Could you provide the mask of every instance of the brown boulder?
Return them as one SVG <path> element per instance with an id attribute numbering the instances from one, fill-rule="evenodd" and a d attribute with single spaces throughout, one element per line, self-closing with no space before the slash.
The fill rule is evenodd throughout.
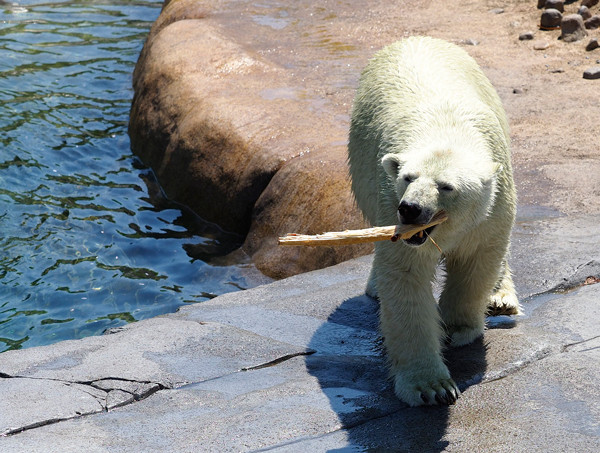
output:
<path id="1" fill-rule="evenodd" d="M 301 232 L 307 234 L 317 234 L 328 231 L 367 227 L 356 207 L 351 193 L 346 160 L 346 146 L 339 146 L 328 150 L 312 152 L 290 162 L 278 171 L 255 205 L 251 228 L 244 245 L 244 250 L 251 255 L 256 267 L 271 277 L 281 278 L 300 273 L 319 267 L 326 267 L 362 254 L 372 252 L 373 245 L 324 247 L 277 247 L 277 237 L 289 232 Z"/>
<path id="2" fill-rule="evenodd" d="M 309 87 L 279 64 L 246 49 L 236 40 L 224 37 L 217 22 L 195 0 L 173 0 L 166 3 L 160 16 L 153 26 L 136 66 L 133 83 L 135 92 L 131 110 L 129 131 L 133 151 L 156 172 L 167 196 L 189 206 L 200 216 L 230 231 L 245 235 L 250 231 L 245 247 L 264 274 L 276 276 L 286 276 L 330 265 L 368 252 L 372 248 L 355 246 L 338 250 L 309 248 L 296 250 L 283 250 L 276 245 L 276 237 L 290 231 L 306 233 L 338 229 L 359 228 L 365 225 L 351 198 L 346 171 L 344 146 L 330 144 L 346 141 L 347 124 L 339 120 L 339 113 L 327 109 L 327 93 L 314 91 L 322 88 L 316 83 Z M 329 165 L 325 169 L 317 163 L 327 161 Z"/>
<path id="3" fill-rule="evenodd" d="M 154 169 L 168 196 L 189 206 L 205 219 L 217 223 L 227 230 L 242 234 L 248 230 L 252 206 L 274 173 L 293 152 L 279 147 L 268 148 L 249 138 L 258 135 L 259 123 L 266 118 L 268 110 L 259 95 L 264 83 L 270 83 L 277 77 L 278 69 L 245 52 L 233 43 L 222 38 L 218 32 L 202 19 L 189 19 L 170 22 L 164 19 L 157 21 L 137 64 L 133 82 L 135 93 L 131 111 L 129 132 L 134 152 Z M 247 93 L 233 106 L 228 95 L 242 81 Z M 170 2 L 170 7 L 195 2 L 179 0 Z M 168 18 L 169 6 L 160 15 Z"/>

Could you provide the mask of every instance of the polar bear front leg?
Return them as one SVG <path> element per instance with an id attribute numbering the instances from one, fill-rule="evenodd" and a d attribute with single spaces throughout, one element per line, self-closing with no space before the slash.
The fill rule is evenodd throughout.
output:
<path id="1" fill-rule="evenodd" d="M 388 357 L 396 395 L 402 400 L 412 406 L 427 404 L 454 404 L 460 392 L 443 361 L 441 353 L 441 338 L 443 334 L 436 302 L 431 292 L 431 284 L 414 273 L 393 269 L 378 267 L 377 253 L 374 265 L 377 273 L 377 285 L 380 301 L 380 325 Z"/>

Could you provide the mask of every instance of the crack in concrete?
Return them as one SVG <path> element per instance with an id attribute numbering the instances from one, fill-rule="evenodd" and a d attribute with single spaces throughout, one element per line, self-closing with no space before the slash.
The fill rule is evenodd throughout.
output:
<path id="1" fill-rule="evenodd" d="M 76 411 L 74 416 L 51 418 L 45 420 L 41 420 L 28 425 L 10 429 L 4 432 L 0 433 L 0 437 L 6 437 L 43 426 L 57 423 L 103 412 L 127 405 L 147 398 L 158 391 L 172 388 L 161 383 L 150 381 L 141 381 L 117 377 L 107 377 L 85 381 L 73 381 L 47 377 L 15 376 L 0 372 L 0 378 L 7 379 L 28 379 L 33 380 L 58 382 L 70 387 L 74 387 L 78 390 L 91 396 L 99 405 L 99 409 L 82 412 Z M 109 404 L 109 395 L 115 391 L 120 391 L 131 396 L 131 399 L 126 399 L 120 402 L 113 404 Z M 111 382 L 132 384 L 136 387 L 143 391 L 137 392 L 129 388 L 123 388 L 118 386 L 102 385 L 103 382 Z M 96 392 L 86 390 L 85 387 L 93 388 Z"/>
<path id="2" fill-rule="evenodd" d="M 596 335 L 596 336 L 586 339 L 571 343 L 562 346 L 561 351 L 562 352 L 568 352 L 568 349 L 575 346 L 590 342 L 599 338 L 600 338 L 600 335 Z M 593 348 L 591 348 L 578 352 L 589 351 L 587 350 L 597 349 L 597 347 Z"/>
<path id="3" fill-rule="evenodd" d="M 551 289 L 543 293 L 558 292 L 565 292 L 584 286 L 600 282 L 600 261 L 596 260 L 591 260 L 586 263 L 579 265 L 573 273 L 572 275 L 564 279 L 564 281 L 558 284 Z"/>
<path id="4" fill-rule="evenodd" d="M 308 356 L 313 354 L 318 351 L 311 349 L 305 349 L 307 350 L 295 353 L 288 354 L 265 363 L 249 367 L 244 367 L 239 371 L 248 371 L 257 370 L 269 367 L 275 366 L 286 361 L 299 356 Z"/>
<path id="5" fill-rule="evenodd" d="M 482 376 L 480 382 L 476 382 L 474 383 L 486 384 L 503 379 L 524 369 L 530 365 L 546 358 L 550 356 L 554 348 L 550 346 L 544 346 L 529 357 L 512 363 L 505 369 L 492 373 L 487 373 Z"/>

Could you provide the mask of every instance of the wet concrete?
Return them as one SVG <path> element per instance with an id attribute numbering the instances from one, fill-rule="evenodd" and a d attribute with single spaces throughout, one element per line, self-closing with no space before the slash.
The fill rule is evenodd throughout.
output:
<path id="1" fill-rule="evenodd" d="M 513 266 L 525 313 L 522 317 L 491 317 L 484 337 L 469 346 L 446 351 L 451 372 L 463 393 L 454 407 L 409 408 L 395 398 L 388 379 L 377 326 L 377 302 L 363 294 L 372 256 L 368 256 L 184 308 L 177 313 L 137 323 L 108 335 L 1 354 L 0 359 L 0 448 L 1 452 L 96 451 L 100 452 L 163 451 L 191 452 L 204 451 L 484 451 L 598 451 L 600 447 L 600 391 L 597 383 L 600 376 L 600 284 L 583 284 L 600 277 L 600 251 L 594 246 L 600 233 L 600 218 L 535 217 L 522 219 L 513 236 Z"/>

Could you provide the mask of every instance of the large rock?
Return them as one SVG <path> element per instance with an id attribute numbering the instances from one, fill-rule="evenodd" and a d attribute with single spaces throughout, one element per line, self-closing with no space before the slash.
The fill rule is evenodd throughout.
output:
<path id="1" fill-rule="evenodd" d="M 584 38 L 587 34 L 582 17 L 578 14 L 570 14 L 562 18 L 561 25 L 561 38 L 566 42 L 573 42 L 578 41 Z"/>
<path id="2" fill-rule="evenodd" d="M 203 218 L 242 235 L 250 233 L 244 247 L 255 259 L 257 265 L 266 275 L 282 277 L 326 266 L 369 252 L 373 246 L 352 246 L 341 249 L 325 248 L 279 249 L 276 237 L 289 232 L 315 233 L 366 226 L 350 194 L 344 151 L 348 121 L 342 121 L 327 105 L 327 95 L 318 79 L 310 85 L 277 62 L 250 51 L 234 40 L 225 37 L 206 9 L 193 0 L 174 0 L 166 3 L 160 16 L 154 25 L 138 61 L 133 80 L 135 95 L 132 106 L 129 132 L 134 152 L 153 168 L 168 196 L 189 206 Z M 350 106 L 346 105 L 344 112 L 347 116 Z"/>
<path id="3" fill-rule="evenodd" d="M 560 27 L 561 22 L 562 18 L 562 13 L 555 9 L 547 9 L 542 13 L 540 21 L 540 27 L 543 29 L 554 29 Z"/>

